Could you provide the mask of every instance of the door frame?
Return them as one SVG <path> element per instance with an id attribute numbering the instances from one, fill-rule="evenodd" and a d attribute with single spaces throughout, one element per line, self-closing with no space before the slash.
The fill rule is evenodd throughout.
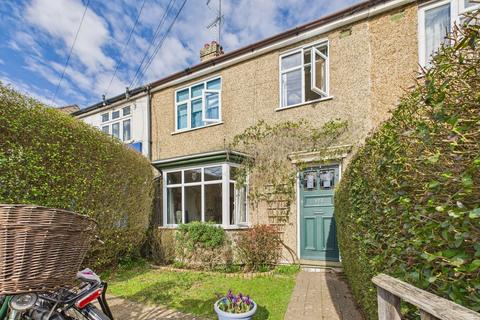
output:
<path id="1" fill-rule="evenodd" d="M 339 183 L 342 178 L 342 169 L 343 167 L 342 160 L 337 161 L 332 161 L 317 163 L 313 162 L 308 164 L 303 170 L 297 170 L 296 177 L 296 203 L 297 201 L 296 208 L 297 212 L 296 216 L 297 232 L 296 243 L 297 241 L 297 257 L 298 261 L 302 260 L 301 255 L 301 239 L 300 216 L 301 212 L 300 185 L 300 176 L 301 172 L 309 168 L 321 166 L 331 166 L 338 165 L 339 175 Z M 339 262 L 343 261 L 342 260 L 340 249 L 339 247 Z"/>

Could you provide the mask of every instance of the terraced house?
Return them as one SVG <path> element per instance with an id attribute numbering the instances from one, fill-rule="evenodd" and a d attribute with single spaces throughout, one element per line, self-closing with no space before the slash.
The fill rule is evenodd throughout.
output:
<path id="1" fill-rule="evenodd" d="M 479 6 L 468 0 L 420 1 L 402 0 L 370 0 L 234 51 L 223 54 L 220 45 L 214 42 L 206 45 L 201 51 L 201 63 L 147 85 L 150 100 L 151 162 L 162 174 L 163 202 L 161 217 L 163 227 L 174 228 L 179 224 L 194 221 L 213 221 L 227 229 L 235 230 L 259 223 L 273 223 L 266 208 L 249 206 L 248 187 L 241 189 L 235 188 L 234 174 L 242 157 L 249 156 L 226 148 L 226 143 L 250 126 L 262 120 L 272 123 L 288 120 L 306 119 L 319 126 L 333 119 L 341 118 L 348 122 L 348 130 L 335 152 L 327 159 L 314 152 L 298 153 L 291 160 L 308 163 L 306 172 L 299 172 L 297 184 L 297 200 L 292 206 L 293 214 L 282 227 L 284 241 L 304 264 L 338 263 L 341 258 L 337 245 L 335 231 L 333 191 L 348 164 L 353 148 L 362 143 L 367 134 L 387 118 L 405 89 L 412 85 L 422 67 L 428 67 L 429 58 L 445 40 L 445 36 L 455 23 L 463 22 L 463 13 Z M 112 99 L 114 104 L 126 99 L 125 94 Z"/>

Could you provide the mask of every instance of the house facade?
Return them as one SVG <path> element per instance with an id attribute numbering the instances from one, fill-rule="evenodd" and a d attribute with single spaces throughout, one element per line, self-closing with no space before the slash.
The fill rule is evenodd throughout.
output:
<path id="1" fill-rule="evenodd" d="M 478 7 L 476 3 L 466 0 L 422 1 L 400 0 L 370 0 L 224 55 L 217 43 L 207 44 L 201 54 L 209 59 L 192 67 L 149 84 L 148 93 L 150 100 L 151 161 L 162 177 L 162 206 L 160 214 L 162 228 L 175 228 L 180 224 L 195 221 L 211 221 L 235 233 L 253 225 L 263 223 L 278 225 L 285 243 L 302 263 L 311 265 L 338 264 L 341 258 L 336 239 L 334 212 L 334 190 L 356 147 L 362 144 L 367 135 L 389 116 L 406 90 L 413 85 L 423 67 L 428 68 L 430 57 L 445 41 L 445 36 L 455 25 L 464 21 L 462 14 Z M 237 188 L 235 175 L 243 158 L 252 156 L 237 150 L 229 150 L 228 145 L 235 136 L 261 121 L 273 124 L 288 120 L 298 121 L 304 118 L 318 128 L 336 118 L 348 122 L 348 128 L 327 157 L 318 152 L 307 150 L 289 156 L 293 164 L 302 163 L 302 169 L 297 172 L 296 200 L 292 205 L 288 219 L 280 221 L 270 214 L 268 204 L 252 206 L 249 200 L 249 186 Z M 291 261 L 292 257 L 285 253 L 285 262 Z"/>
<path id="2" fill-rule="evenodd" d="M 146 88 L 140 88 L 135 90 L 102 102 L 84 109 L 73 112 L 72 115 L 100 130 L 106 134 L 113 136 L 148 158 L 150 157 L 150 142 L 149 109 L 149 96 Z"/>

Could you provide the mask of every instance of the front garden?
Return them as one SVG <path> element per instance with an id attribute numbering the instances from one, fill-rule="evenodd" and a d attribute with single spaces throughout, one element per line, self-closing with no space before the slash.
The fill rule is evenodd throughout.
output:
<path id="1" fill-rule="evenodd" d="M 289 266 L 277 268 L 272 274 L 248 277 L 241 273 L 231 273 L 207 272 L 187 270 L 178 271 L 152 267 L 143 261 L 136 261 L 127 265 L 123 265 L 115 272 L 107 275 L 109 283 L 109 292 L 113 295 L 130 300 L 147 304 L 161 305 L 182 312 L 209 318 L 214 316 L 213 304 L 218 299 L 215 293 L 225 295 L 229 289 L 251 296 L 258 305 L 257 313 L 254 319 L 282 319 L 288 305 L 295 282 L 295 276 L 298 268 Z"/>

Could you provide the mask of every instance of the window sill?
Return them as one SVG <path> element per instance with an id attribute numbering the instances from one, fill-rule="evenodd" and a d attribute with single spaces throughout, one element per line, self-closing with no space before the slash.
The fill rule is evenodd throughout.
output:
<path id="1" fill-rule="evenodd" d="M 294 108 L 312 104 L 325 101 L 331 100 L 335 97 L 333 96 L 329 96 L 323 98 L 305 102 L 298 104 L 293 105 L 284 107 L 279 107 L 274 110 L 276 111 L 281 111 Z"/>
<path id="2" fill-rule="evenodd" d="M 187 132 L 189 132 L 202 129 L 211 127 L 223 124 L 223 121 L 219 121 L 221 122 L 218 122 L 210 124 L 200 127 L 188 129 L 185 129 L 172 132 L 171 135 L 175 135 Z"/>

